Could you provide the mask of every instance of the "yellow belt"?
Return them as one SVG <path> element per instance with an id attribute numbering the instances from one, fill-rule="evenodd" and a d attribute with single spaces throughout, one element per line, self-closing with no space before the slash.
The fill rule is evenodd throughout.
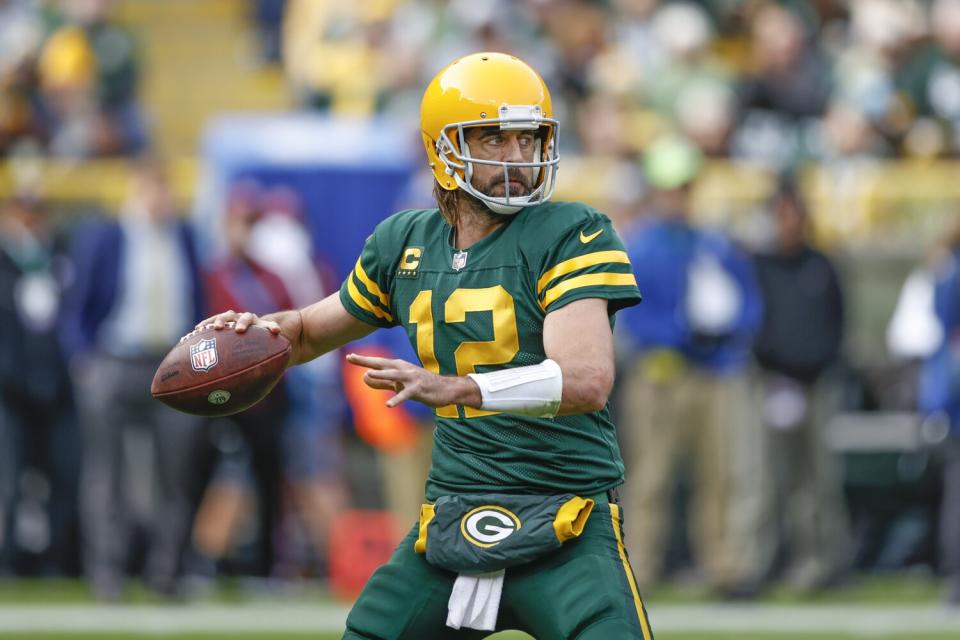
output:
<path id="1" fill-rule="evenodd" d="M 656 349 L 648 352 L 644 355 L 641 364 L 643 375 L 649 381 L 655 383 L 667 383 L 672 382 L 683 376 L 687 368 L 687 362 L 683 355 L 673 349 Z"/>

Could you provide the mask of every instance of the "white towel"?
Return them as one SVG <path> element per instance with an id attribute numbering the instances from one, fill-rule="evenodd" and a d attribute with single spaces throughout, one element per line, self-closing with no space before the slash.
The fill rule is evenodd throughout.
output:
<path id="1" fill-rule="evenodd" d="M 448 602 L 448 614 L 446 625 L 455 629 L 466 628 L 489 631 L 495 630 L 501 596 L 505 570 L 471 575 L 458 575 Z"/>

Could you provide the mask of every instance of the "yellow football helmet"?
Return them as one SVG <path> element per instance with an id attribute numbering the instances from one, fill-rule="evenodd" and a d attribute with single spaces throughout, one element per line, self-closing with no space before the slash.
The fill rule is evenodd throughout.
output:
<path id="1" fill-rule="evenodd" d="M 468 55 L 453 62 L 437 74 L 426 89 L 421 105 L 421 130 L 429 164 L 439 185 L 446 190 L 462 189 L 484 202 L 494 211 L 501 213 L 514 213 L 525 207 L 546 202 L 553 194 L 559 161 L 558 146 L 558 121 L 554 119 L 550 94 L 542 78 L 528 65 L 514 56 L 501 53 L 486 52 Z M 463 129 L 475 126 L 497 126 L 504 130 L 532 130 L 539 133 L 533 162 L 509 162 L 471 158 Z M 502 166 L 507 190 L 503 197 L 494 197 L 481 192 L 472 185 L 473 163 Z M 511 196 L 507 175 L 509 168 L 535 167 L 534 189 L 528 196 Z"/>

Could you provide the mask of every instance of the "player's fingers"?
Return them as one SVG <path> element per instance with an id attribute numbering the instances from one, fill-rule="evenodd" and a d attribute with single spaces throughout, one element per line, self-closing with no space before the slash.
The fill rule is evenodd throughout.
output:
<path id="1" fill-rule="evenodd" d="M 394 369 L 385 369 L 381 370 L 371 369 L 364 374 L 366 377 L 383 380 L 403 382 L 409 379 L 409 374 L 403 371 Z"/>
<path id="2" fill-rule="evenodd" d="M 235 322 L 240 314 L 232 310 L 219 314 L 216 318 L 214 324 L 215 328 L 219 330 L 227 327 L 231 323 Z"/>
<path id="3" fill-rule="evenodd" d="M 250 312 L 244 312 L 236 319 L 235 330 L 239 333 L 245 332 L 250 325 L 254 324 L 257 318 L 256 315 Z"/>
<path id="4" fill-rule="evenodd" d="M 201 327 L 212 323 L 215 329 L 219 330 L 224 328 L 226 322 L 233 321 L 236 319 L 236 313 L 232 310 L 228 310 L 228 311 L 218 314 L 203 322 Z"/>
<path id="5" fill-rule="evenodd" d="M 377 368 L 386 369 L 391 369 L 402 370 L 406 369 L 417 368 L 416 366 L 402 359 L 391 359 L 381 358 L 381 366 Z"/>
<path id="6" fill-rule="evenodd" d="M 392 361 L 385 358 L 370 356 L 364 356 L 359 354 L 351 353 L 346 356 L 347 361 L 353 364 L 373 369 L 393 368 L 390 365 Z"/>
<path id="7" fill-rule="evenodd" d="M 391 408 L 396 407 L 404 401 L 410 399 L 416 391 L 416 385 L 409 385 L 400 390 L 400 391 L 386 402 L 386 405 Z"/>
<path id="8" fill-rule="evenodd" d="M 275 335 L 279 335 L 281 332 L 281 327 L 277 322 L 273 321 L 265 321 L 261 320 L 261 325 L 267 329 Z"/>
<path id="9" fill-rule="evenodd" d="M 388 381 L 375 379 L 364 376 L 364 383 L 371 388 L 375 389 L 397 391 L 397 383 L 392 381 Z"/>

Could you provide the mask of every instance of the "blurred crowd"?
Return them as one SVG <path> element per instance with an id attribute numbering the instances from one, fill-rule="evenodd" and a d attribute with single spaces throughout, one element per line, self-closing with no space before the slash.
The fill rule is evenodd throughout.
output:
<path id="1" fill-rule="evenodd" d="M 677 129 L 695 141 L 707 155 L 759 162 L 781 171 L 814 160 L 955 156 L 960 142 L 956 126 L 960 118 L 960 4 L 957 0 L 710 0 L 688 1 L 654 0 L 373 0 L 351 3 L 328 0 L 251 0 L 250 14 L 256 26 L 263 63 L 282 63 L 292 90 L 303 105 L 342 114 L 395 113 L 415 119 L 423 86 L 446 62 L 471 51 L 490 50 L 513 52 L 539 69 L 553 92 L 558 117 L 565 123 L 564 149 L 593 156 L 637 153 L 661 132 Z M 0 153 L 9 154 L 20 145 L 36 145 L 50 154 L 77 158 L 123 154 L 139 150 L 148 142 L 148 128 L 136 98 L 139 66 L 135 37 L 111 16 L 112 0 L 3 0 L 0 13 Z"/>
<path id="2" fill-rule="evenodd" d="M 954 156 L 960 148 L 956 129 L 960 108 L 955 89 L 960 81 L 960 3 L 955 0 L 741 0 L 662 1 L 658 0 L 494 0 L 484 1 L 387 0 L 353 3 L 319 0 L 289 0 L 282 25 L 283 65 L 303 104 L 344 113 L 398 112 L 415 118 L 422 86 L 449 60 L 476 50 L 508 51 L 528 61 L 545 76 L 566 134 L 561 143 L 564 149 L 594 156 L 637 153 L 662 131 L 677 129 L 695 141 L 707 155 L 756 162 L 781 170 L 812 160 L 905 156 Z"/>
<path id="3" fill-rule="evenodd" d="M 325 558 L 327 528 L 345 504 L 339 440 L 344 408 L 335 354 L 289 373 L 285 382 L 258 406 L 233 418 L 210 423 L 168 408 L 149 396 L 150 383 L 162 356 L 202 318 L 230 307 L 263 313 L 320 299 L 335 285 L 314 260 L 296 194 L 280 187 L 270 189 L 241 181 L 231 190 L 223 217 L 224 251 L 214 260 L 200 260 L 194 230 L 175 209 L 164 167 L 152 158 L 137 159 L 129 197 L 115 218 L 94 218 L 74 227 L 68 241 L 58 230 L 42 200 L 18 196 L 4 207 L 0 237 L 0 302 L 12 327 L 3 337 L 0 415 L 3 522 L 1 571 L 32 575 L 76 573 L 81 566 L 98 597 L 119 599 L 127 572 L 137 570 L 159 594 L 174 595 L 185 571 L 210 577 L 241 536 L 256 539 L 248 559 L 235 569 L 265 578 L 285 569 L 278 551 L 287 513 L 298 514 L 314 557 Z M 256 504 L 253 533 L 243 534 L 244 503 Z"/>
<path id="4" fill-rule="evenodd" d="M 69 0 L 61 2 L 35 2 L 31 0 L 4 0 L 0 5 L 0 154 L 33 153 L 73 159 L 130 154 L 142 150 L 148 142 L 146 122 L 137 100 L 139 64 L 134 39 L 128 31 L 111 19 L 112 2 L 108 0 Z"/>
<path id="5" fill-rule="evenodd" d="M 699 0 L 485 0 L 250 0 L 250 14 L 264 64 L 281 64 L 302 107 L 340 115 L 393 114 L 416 124 L 423 87 L 442 66 L 461 54 L 484 49 L 513 52 L 542 72 L 553 94 L 564 154 L 621 159 L 631 169 L 618 183 L 625 207 L 616 216 L 645 301 L 617 319 L 619 382 L 614 405 L 629 476 L 623 494 L 632 564 L 643 587 L 668 579 L 689 580 L 727 598 L 751 597 L 778 580 L 802 591 L 829 588 L 859 570 L 885 570 L 920 564 L 948 576 L 948 599 L 960 605 L 960 356 L 955 340 L 960 322 L 960 226 L 947 230 L 905 283 L 890 328 L 890 349 L 910 365 L 898 379 L 906 400 L 852 398 L 846 334 L 850 288 L 833 257 L 815 247 L 806 197 L 793 175 L 811 161 L 839 170 L 888 157 L 956 157 L 960 145 L 960 0 Z M 241 178 L 227 189 L 215 251 L 200 251 L 197 236 L 174 202 L 163 163 L 146 154 L 151 139 L 137 91 L 140 66 L 134 37 L 112 17 L 110 0 L 0 0 L 0 156 L 30 153 L 75 159 L 120 155 L 131 159 L 131 192 L 120 210 L 81 221 L 60 218 L 38 192 L 17 192 L 0 211 L 0 305 L 7 320 L 0 342 L 0 575 L 84 575 L 102 600 L 121 599 L 125 577 L 136 574 L 161 596 L 184 596 L 187 578 L 328 576 L 338 561 L 330 546 L 375 543 L 366 527 L 338 539 L 337 524 L 352 505 L 379 506 L 404 525 L 414 520 L 429 459 L 429 414 L 416 408 L 387 414 L 336 354 L 294 370 L 261 405 L 231 419 L 205 421 L 172 411 L 149 397 L 150 379 L 164 353 L 202 317 L 229 308 L 261 312 L 308 304 L 340 285 L 313 250 L 299 193 Z M 850 491 L 851 459 L 840 455 L 827 429 L 839 412 L 890 407 L 923 415 L 935 448 L 925 475 L 940 474 L 931 484 L 896 494 L 868 469 L 865 496 Z M 691 217 L 691 193 L 711 157 L 755 162 L 781 177 L 774 195 L 760 206 L 749 244 Z M 357 348 L 405 355 L 392 336 Z"/>

